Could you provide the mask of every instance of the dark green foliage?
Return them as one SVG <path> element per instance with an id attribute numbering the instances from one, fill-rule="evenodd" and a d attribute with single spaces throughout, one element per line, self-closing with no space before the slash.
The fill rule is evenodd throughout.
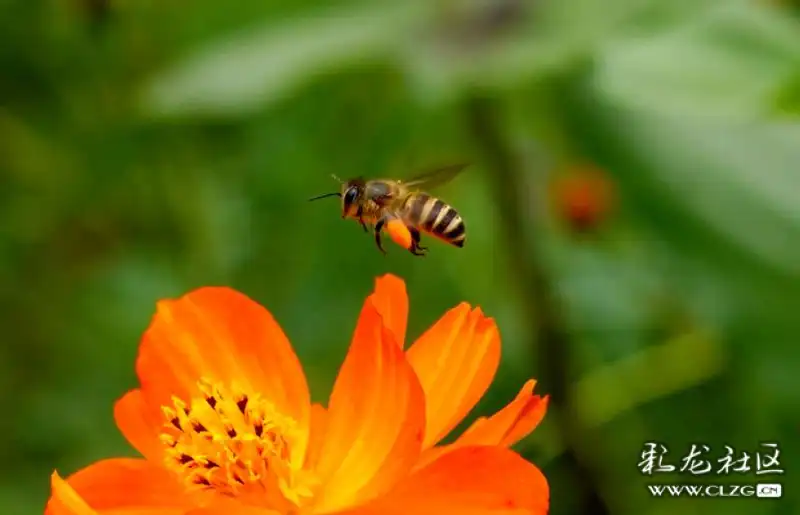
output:
<path id="1" fill-rule="evenodd" d="M 499 321 L 505 357 L 495 383 L 474 414 L 487 414 L 511 399 L 526 378 L 546 376 L 530 328 L 539 313 L 527 312 L 508 252 L 531 251 L 556 291 L 571 358 L 565 385 L 573 393 L 584 458 L 602 479 L 599 491 L 615 515 L 797 513 L 799 495 L 789 487 L 782 501 L 651 499 L 636 467 L 644 441 L 662 441 L 679 454 L 692 442 L 753 448 L 761 441 L 779 441 L 787 476 L 799 475 L 800 342 L 800 126 L 797 122 L 800 68 L 800 31 L 795 16 L 755 1 L 570 0 L 508 3 L 514 17 L 463 7 L 464 2 L 335 3 L 258 1 L 132 2 L 11 2 L 0 2 L 0 312 L 5 333 L 0 351 L 0 400 L 3 404 L 0 497 L 6 515 L 41 513 L 53 467 L 66 475 L 98 458 L 133 453 L 113 426 L 112 402 L 136 383 L 132 360 L 156 301 L 208 283 L 234 286 L 270 308 L 297 347 L 317 400 L 325 399 L 343 357 L 361 305 L 376 276 L 390 271 L 406 279 L 411 299 L 410 335 L 416 335 L 462 299 L 479 305 Z M 341 221 L 335 200 L 309 204 L 305 199 L 336 187 L 329 175 L 401 176 L 420 168 L 466 158 L 476 165 L 438 193 L 460 210 L 470 232 L 464 250 L 432 242 L 429 257 L 418 259 L 392 244 L 385 259 L 356 223 Z M 619 191 L 616 216 L 586 238 L 565 233 L 545 210 L 550 172 L 583 161 L 597 164 Z M 536 249 L 509 247 L 491 184 L 492 162 L 469 129 L 468 99 L 491 97 L 500 140 L 514 153 L 526 234 Z M 553 515 L 574 513 L 571 476 L 558 428 L 550 417 L 519 449 L 542 467 L 551 482 Z"/>

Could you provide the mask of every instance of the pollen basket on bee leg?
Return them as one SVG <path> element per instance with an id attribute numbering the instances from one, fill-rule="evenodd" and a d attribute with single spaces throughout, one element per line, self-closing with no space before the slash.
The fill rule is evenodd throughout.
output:
<path id="1" fill-rule="evenodd" d="M 412 245 L 412 234 L 404 222 L 398 219 L 391 219 L 386 224 L 386 231 L 394 242 L 405 249 L 409 249 Z"/>

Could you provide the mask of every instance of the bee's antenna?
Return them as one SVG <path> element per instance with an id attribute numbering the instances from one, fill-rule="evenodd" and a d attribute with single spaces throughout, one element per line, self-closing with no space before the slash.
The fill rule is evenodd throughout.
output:
<path id="1" fill-rule="evenodd" d="M 311 201 L 318 200 L 324 198 L 335 196 L 341 197 L 341 193 L 337 192 L 333 192 L 335 193 L 328 193 L 311 198 L 308 200 Z"/>

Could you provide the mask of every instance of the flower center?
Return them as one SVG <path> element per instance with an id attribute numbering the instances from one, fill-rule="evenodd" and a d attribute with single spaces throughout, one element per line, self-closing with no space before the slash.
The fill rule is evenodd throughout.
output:
<path id="1" fill-rule="evenodd" d="M 252 504 L 267 507 L 282 513 L 292 513 L 312 495 L 313 478 L 292 455 L 292 443 L 297 434 L 296 421 L 277 412 L 271 403 L 257 395 L 201 380 L 198 384 L 200 394 L 188 404 L 173 396 L 173 407 L 162 406 L 165 419 L 161 440 L 167 447 L 165 459 L 168 468 L 178 471 L 191 489 L 198 491 L 211 491 Z"/>

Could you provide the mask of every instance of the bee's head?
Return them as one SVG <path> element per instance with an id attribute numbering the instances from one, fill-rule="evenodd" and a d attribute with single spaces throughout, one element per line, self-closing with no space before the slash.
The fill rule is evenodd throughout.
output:
<path id="1" fill-rule="evenodd" d="M 348 181 L 343 181 L 334 175 L 333 178 L 341 183 L 341 188 L 339 192 L 328 193 L 314 197 L 308 200 L 314 201 L 323 198 L 337 196 L 342 199 L 342 218 L 359 218 L 361 214 L 361 204 L 366 184 L 365 180 L 361 178 L 352 179 Z"/>
<path id="2" fill-rule="evenodd" d="M 341 194 L 342 202 L 342 218 L 358 218 L 360 214 L 361 204 L 365 187 L 365 181 L 360 178 L 356 178 L 342 184 Z"/>

